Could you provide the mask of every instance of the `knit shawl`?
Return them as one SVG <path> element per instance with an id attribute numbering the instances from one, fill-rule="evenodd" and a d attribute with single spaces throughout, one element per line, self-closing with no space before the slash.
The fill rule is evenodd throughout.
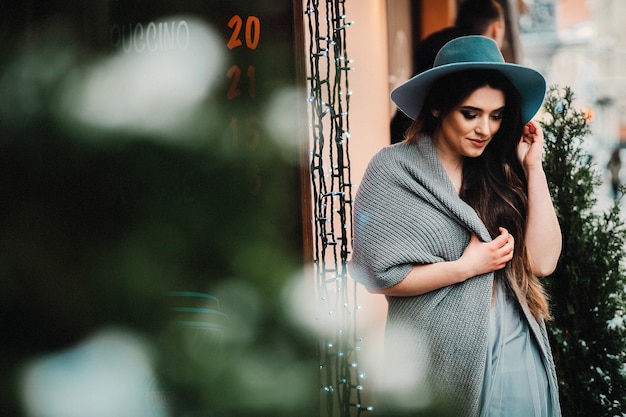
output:
<path id="1" fill-rule="evenodd" d="M 404 142 L 384 148 L 371 161 L 356 194 L 354 205 L 353 251 L 348 270 L 354 279 L 371 288 L 388 288 L 404 279 L 414 264 L 426 264 L 458 259 L 468 245 L 471 235 L 475 233 L 483 242 L 492 240 L 487 229 L 474 210 L 459 197 L 438 158 L 430 137 L 422 137 L 416 141 Z M 394 388 L 396 394 L 403 389 L 410 398 L 426 387 L 431 395 L 441 395 L 450 406 L 462 411 L 463 416 L 478 416 L 488 343 L 488 323 L 494 274 L 489 273 L 415 297 L 387 297 L 388 307 L 385 347 L 387 382 L 395 381 L 402 385 Z M 544 324 L 533 319 L 526 307 L 522 308 L 539 343 L 548 372 L 554 410 L 559 410 L 555 371 Z"/>

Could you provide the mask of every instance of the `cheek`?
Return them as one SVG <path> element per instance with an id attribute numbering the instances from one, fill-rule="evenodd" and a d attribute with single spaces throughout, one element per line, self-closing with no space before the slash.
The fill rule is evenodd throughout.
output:
<path id="1" fill-rule="evenodd" d="M 449 132 L 462 133 L 471 130 L 471 124 L 469 121 L 462 117 L 448 116 L 444 121 L 443 126 L 445 130 Z"/>
<path id="2" fill-rule="evenodd" d="M 491 127 L 492 135 L 495 135 L 498 131 L 500 128 L 502 124 L 502 121 L 500 120 L 494 120 L 493 122 L 492 120 Z"/>
<path id="3" fill-rule="evenodd" d="M 442 122 L 441 126 L 441 130 L 445 133 L 448 139 L 452 141 L 456 141 L 465 136 L 471 133 L 474 129 L 476 124 L 475 120 L 469 119 L 469 120 L 460 115 L 448 115 Z"/>
<path id="4" fill-rule="evenodd" d="M 476 124 L 474 120 L 468 120 L 464 118 L 457 118 L 452 126 L 452 129 L 457 133 L 461 135 L 465 135 L 474 130 Z"/>

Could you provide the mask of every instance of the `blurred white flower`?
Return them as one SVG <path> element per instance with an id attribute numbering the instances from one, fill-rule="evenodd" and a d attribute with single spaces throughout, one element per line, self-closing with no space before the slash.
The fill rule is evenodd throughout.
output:
<path id="1" fill-rule="evenodd" d="M 72 349 L 40 358 L 25 366 L 22 373 L 21 385 L 21 394 L 26 415 L 30 417 L 152 417 L 167 416 L 167 408 L 161 403 L 155 404 L 153 395 L 159 391 L 154 384 L 155 378 L 146 345 L 137 337 L 121 330 L 104 330 Z"/>
<path id="2" fill-rule="evenodd" d="M 211 88 L 219 78 L 218 73 L 221 69 L 223 58 L 221 38 L 204 22 L 192 17 L 178 16 L 131 28 L 125 32 L 121 29 L 112 32 L 112 41 L 119 46 L 115 54 L 69 76 L 63 99 L 64 107 L 76 120 L 94 127 L 153 132 L 179 127 L 188 119 L 207 96 Z"/>

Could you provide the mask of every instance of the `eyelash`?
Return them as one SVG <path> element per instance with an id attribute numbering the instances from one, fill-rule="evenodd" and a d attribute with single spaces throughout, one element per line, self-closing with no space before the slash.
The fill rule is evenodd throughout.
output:
<path id="1" fill-rule="evenodd" d="M 465 119 L 469 119 L 467 120 L 473 119 L 477 117 L 477 114 L 473 112 L 461 110 L 461 114 L 463 115 Z"/>
<path id="2" fill-rule="evenodd" d="M 469 120 L 474 119 L 478 116 L 477 113 L 474 112 L 461 110 L 461 112 L 464 117 L 465 118 Z M 503 116 L 503 114 L 502 113 L 498 113 L 496 114 L 491 116 L 492 119 L 497 121 L 502 120 Z"/>

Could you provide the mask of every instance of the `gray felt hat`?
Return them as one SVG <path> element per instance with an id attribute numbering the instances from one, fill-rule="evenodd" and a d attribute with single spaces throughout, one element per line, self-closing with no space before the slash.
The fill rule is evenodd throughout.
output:
<path id="1" fill-rule="evenodd" d="M 451 40 L 442 47 L 436 57 L 432 68 L 413 77 L 397 87 L 391 93 L 391 98 L 401 111 L 412 119 L 416 117 L 421 109 L 424 100 L 432 84 L 441 77 L 456 72 L 472 69 L 489 69 L 498 71 L 508 78 L 520 93 L 522 117 L 524 123 L 530 121 L 541 107 L 545 96 L 546 88 L 546 82 L 544 78 L 538 71 L 521 65 L 506 63 L 495 41 L 487 37 L 474 35 L 461 37 Z"/>

